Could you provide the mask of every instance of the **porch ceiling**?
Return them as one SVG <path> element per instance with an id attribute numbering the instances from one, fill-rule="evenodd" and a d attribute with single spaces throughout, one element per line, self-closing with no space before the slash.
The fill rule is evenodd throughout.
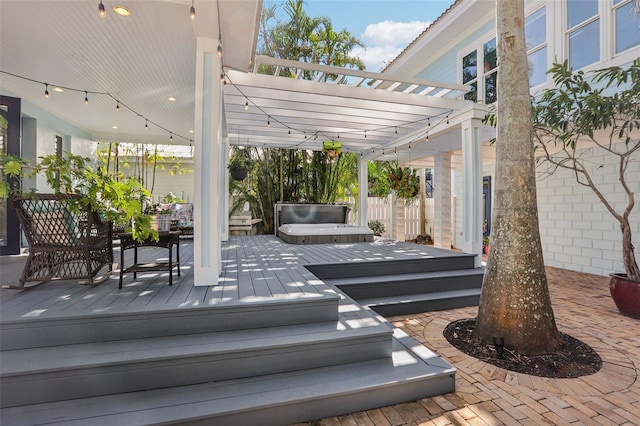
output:
<path id="1" fill-rule="evenodd" d="M 196 46 L 197 35 L 217 38 L 221 34 L 225 66 L 247 71 L 254 53 L 259 19 L 262 9 L 262 0 L 219 0 L 221 29 L 218 28 L 217 1 L 195 0 L 196 18 L 193 22 L 189 17 L 190 0 L 103 0 L 107 16 L 101 19 L 98 13 L 99 0 L 1 0 L 0 5 L 0 69 L 5 72 L 0 74 L 1 93 L 22 98 L 86 131 L 92 139 L 146 143 L 169 143 L 169 132 L 174 133 L 174 144 L 187 144 L 195 136 L 188 131 L 194 130 Z M 125 6 L 131 10 L 131 16 L 118 16 L 113 9 L 115 5 Z M 89 93 L 87 106 L 84 91 L 110 93 L 113 97 Z M 54 86 L 78 89 L 57 93 L 52 90 Z M 36 82 L 48 83 L 50 96 L 44 97 L 45 86 Z M 31 79 L 37 82 L 17 78 L 7 73 Z M 120 111 L 116 112 L 116 101 L 120 100 Z M 177 101 L 169 102 L 168 97 L 175 97 Z M 145 130 L 145 117 L 150 122 Z"/>
<path id="2" fill-rule="evenodd" d="M 103 0 L 107 13 L 104 19 L 98 16 L 98 0 L 1 0 L 0 7 L 0 93 L 22 98 L 35 107 L 45 110 L 86 131 L 89 138 L 97 140 L 168 144 L 171 133 L 174 144 L 189 145 L 194 136 L 196 36 L 217 37 L 221 33 L 226 80 L 224 95 L 226 131 L 232 144 L 320 150 L 324 140 L 341 141 L 345 152 L 358 152 L 371 159 L 398 150 L 394 155 L 401 161 L 460 148 L 460 129 L 453 119 L 462 109 L 468 109 L 470 102 L 457 99 L 467 90 L 467 86 L 414 79 L 399 79 L 391 74 L 381 74 L 254 56 L 262 0 L 195 0 L 196 20 L 189 20 L 190 0 Z M 249 65 L 253 59 L 255 64 L 271 67 L 273 75 L 250 73 Z M 112 9 L 117 4 L 131 9 L 131 16 L 118 16 Z M 315 71 L 320 77 L 316 81 L 302 80 L 301 75 Z M 281 69 L 288 69 L 296 78 L 277 77 Z M 325 75 L 338 75 L 337 82 L 324 82 Z M 425 141 L 426 128 L 431 136 L 430 144 L 416 144 Z M 55 85 L 65 88 L 64 93 L 53 92 Z M 221 29 L 216 18 L 218 7 L 221 15 Z M 48 82 L 49 98 L 43 96 Z M 86 89 L 90 103 L 84 103 Z M 411 144 L 413 149 L 411 155 L 406 148 Z"/>

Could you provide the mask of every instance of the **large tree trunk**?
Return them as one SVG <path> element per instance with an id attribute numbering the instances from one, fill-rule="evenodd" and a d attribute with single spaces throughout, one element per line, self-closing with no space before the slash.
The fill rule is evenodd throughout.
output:
<path id="1" fill-rule="evenodd" d="M 491 344 L 494 337 L 502 337 L 506 347 L 524 354 L 542 353 L 554 349 L 558 339 L 558 335 L 548 289 L 540 241 L 537 211 L 534 153 L 532 136 L 531 109 L 528 82 L 528 64 L 526 55 L 524 35 L 524 0 L 497 0 L 498 95 L 496 157 L 496 177 L 495 200 L 492 215 L 491 249 L 484 278 L 477 321 L 476 333 L 483 343 Z"/>

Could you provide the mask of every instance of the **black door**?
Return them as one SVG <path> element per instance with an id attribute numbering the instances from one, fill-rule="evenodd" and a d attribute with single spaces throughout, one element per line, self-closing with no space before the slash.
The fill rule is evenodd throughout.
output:
<path id="1" fill-rule="evenodd" d="M 2 144 L 1 148 L 3 153 L 19 156 L 21 155 L 20 137 L 21 131 L 21 99 L 5 96 L 0 96 L 0 112 L 7 122 L 7 127 L 2 136 Z M 20 231 L 18 219 L 11 207 L 8 198 L 0 208 L 0 255 L 20 254 Z M 13 179 L 8 179 L 11 188 L 20 188 L 20 180 L 11 178 Z"/>

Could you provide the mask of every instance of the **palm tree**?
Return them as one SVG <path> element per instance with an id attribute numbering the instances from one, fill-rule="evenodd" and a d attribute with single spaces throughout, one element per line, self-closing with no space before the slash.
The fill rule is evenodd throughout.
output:
<path id="1" fill-rule="evenodd" d="M 499 72 L 498 85 L 499 100 L 497 108 L 496 169 L 495 202 L 493 208 L 491 249 L 484 278 L 476 326 L 477 337 L 485 344 L 492 344 L 494 338 L 504 338 L 504 346 L 524 354 L 534 354 L 548 352 L 556 347 L 559 337 L 549 294 L 540 241 L 537 209 L 533 136 L 531 117 L 531 104 L 528 83 L 528 65 L 525 45 L 524 22 L 524 0 L 498 0 L 496 10 Z"/>

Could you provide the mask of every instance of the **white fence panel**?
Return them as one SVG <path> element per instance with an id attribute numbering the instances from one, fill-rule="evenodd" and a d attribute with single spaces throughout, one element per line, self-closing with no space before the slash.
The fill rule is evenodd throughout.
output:
<path id="1" fill-rule="evenodd" d="M 386 198 L 368 197 L 368 221 L 377 220 L 383 223 L 385 227 L 385 231 L 382 236 L 385 238 L 392 238 L 392 209 L 393 207 L 391 194 Z M 405 226 L 405 239 L 414 239 L 420 234 L 419 200 L 416 200 L 409 204 L 405 204 L 404 214 Z M 432 235 L 432 226 L 434 218 L 434 199 L 427 197 L 425 205 L 425 215 L 427 222 L 426 230 L 428 234 Z M 355 212 L 351 210 L 349 216 L 349 223 L 355 223 L 357 219 Z M 354 204 L 354 200 L 350 198 L 349 203 Z"/>

